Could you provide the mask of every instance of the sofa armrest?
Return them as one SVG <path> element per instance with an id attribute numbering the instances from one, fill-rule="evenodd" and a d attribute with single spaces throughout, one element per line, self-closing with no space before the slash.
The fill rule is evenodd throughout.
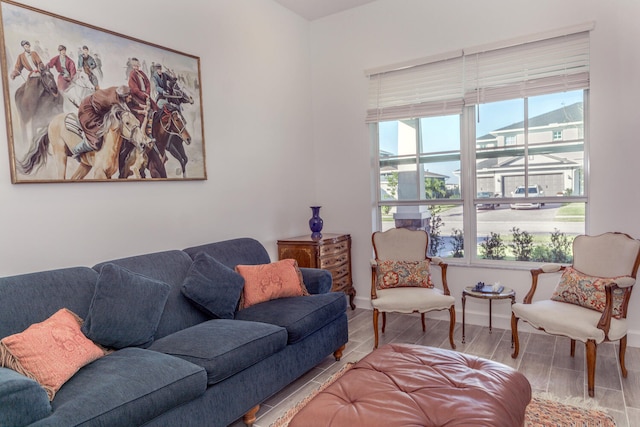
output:
<path id="1" fill-rule="evenodd" d="M 321 294 L 330 292 L 332 285 L 332 275 L 328 270 L 312 268 L 300 268 L 303 277 L 303 281 L 307 289 L 310 294 Z"/>
<path id="2" fill-rule="evenodd" d="M 46 391 L 36 381 L 7 368 L 0 368 L 0 426 L 26 426 L 50 415 L 52 411 L 52 408 Z"/>

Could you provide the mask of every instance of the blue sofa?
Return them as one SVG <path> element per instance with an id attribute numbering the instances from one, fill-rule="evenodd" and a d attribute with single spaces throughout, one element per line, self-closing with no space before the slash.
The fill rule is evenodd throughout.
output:
<path id="1" fill-rule="evenodd" d="M 153 341 L 150 345 L 121 348 L 83 367 L 60 388 L 51 402 L 37 382 L 6 368 L 0 368 L 0 426 L 226 426 L 242 417 L 248 425 L 252 425 L 260 403 L 283 388 L 332 354 L 339 360 L 348 338 L 345 295 L 331 292 L 331 274 L 324 270 L 301 268 L 304 282 L 311 295 L 270 300 L 235 312 L 233 319 L 215 318 L 196 307 L 182 292 L 183 283 L 197 255 L 205 253 L 231 269 L 238 264 L 265 264 L 271 261 L 264 247 L 254 239 L 242 238 L 183 249 L 147 254 L 103 262 L 93 267 L 75 267 L 0 278 L 0 338 L 23 331 L 31 324 L 43 321 L 64 306 L 84 319 L 89 312 L 97 280 L 106 264 L 169 284 L 170 288 Z M 122 308 L 113 306 L 115 314 Z"/>

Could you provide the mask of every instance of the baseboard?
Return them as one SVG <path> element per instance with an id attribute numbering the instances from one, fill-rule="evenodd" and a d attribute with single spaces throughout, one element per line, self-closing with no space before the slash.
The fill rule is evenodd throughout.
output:
<path id="1" fill-rule="evenodd" d="M 489 315 L 487 311 L 474 311 L 467 308 L 465 315 L 465 324 L 470 325 L 489 326 Z M 511 330 L 511 319 L 510 315 L 498 314 L 494 312 L 492 318 L 492 328 Z M 636 347 L 640 348 L 640 330 L 629 330 L 627 336 L 627 343 L 628 347 Z M 525 322 L 519 322 L 518 327 L 519 331 L 535 333 L 545 333 L 532 327 Z M 428 313 L 428 317 L 443 320 L 449 320 L 449 315 L 447 311 L 441 311 Z M 355 302 L 357 307 L 371 310 L 369 299 L 355 297 Z M 462 310 L 456 307 L 456 323 L 462 323 Z"/>

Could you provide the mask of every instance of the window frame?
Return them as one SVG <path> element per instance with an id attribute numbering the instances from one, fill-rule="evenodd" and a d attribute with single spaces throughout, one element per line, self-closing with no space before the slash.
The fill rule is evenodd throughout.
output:
<path id="1" fill-rule="evenodd" d="M 376 230 L 382 230 L 382 206 L 437 206 L 460 205 L 463 210 L 463 234 L 465 242 L 476 242 L 478 234 L 478 213 L 476 207 L 478 203 L 489 204 L 493 203 L 502 204 L 522 202 L 521 198 L 506 197 L 496 198 L 478 198 L 476 161 L 477 152 L 475 120 L 476 116 L 476 105 L 470 105 L 463 108 L 460 114 L 460 161 L 459 198 L 445 199 L 390 200 L 381 198 L 381 185 L 379 123 L 375 122 L 370 124 L 371 139 L 374 156 L 374 183 L 376 187 L 376 200 L 374 216 L 376 220 Z M 567 195 L 560 196 L 562 201 L 569 203 L 574 202 L 585 203 L 584 232 L 588 233 L 589 225 L 588 203 L 589 199 L 589 126 L 590 120 L 589 89 L 582 89 L 584 110 L 583 117 L 583 154 L 584 158 L 583 171 L 584 190 L 581 196 Z M 539 263 L 524 261 L 484 259 L 478 256 L 478 244 L 474 243 L 472 248 L 465 248 L 464 256 L 460 258 L 446 257 L 448 263 L 465 265 L 517 267 L 528 268 Z M 416 133 L 416 166 L 421 167 L 420 158 L 426 154 L 420 151 L 420 118 L 416 118 L 418 129 Z M 545 203 L 558 203 L 559 196 L 544 195 L 536 198 L 536 202 Z M 526 97 L 517 99 L 526 99 L 524 112 L 525 126 L 523 131 L 526 136 L 528 132 L 528 99 Z M 525 185 L 532 185 L 528 180 L 528 176 L 525 180 Z"/>

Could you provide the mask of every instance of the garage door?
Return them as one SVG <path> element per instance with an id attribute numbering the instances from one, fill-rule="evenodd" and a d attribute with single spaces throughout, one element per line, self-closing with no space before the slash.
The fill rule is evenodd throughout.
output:
<path id="1" fill-rule="evenodd" d="M 531 175 L 529 178 L 529 185 L 539 185 L 542 187 L 545 196 L 554 196 L 559 193 L 562 193 L 564 189 L 564 181 L 562 173 L 551 174 Z M 524 186 L 524 176 L 520 175 L 518 176 L 503 176 L 503 193 L 506 197 L 510 197 L 512 192 L 519 186 Z"/>
<path id="2" fill-rule="evenodd" d="M 477 192 L 496 192 L 495 184 L 494 182 L 494 178 L 492 177 L 484 177 L 482 178 L 478 178 L 477 181 Z"/>

